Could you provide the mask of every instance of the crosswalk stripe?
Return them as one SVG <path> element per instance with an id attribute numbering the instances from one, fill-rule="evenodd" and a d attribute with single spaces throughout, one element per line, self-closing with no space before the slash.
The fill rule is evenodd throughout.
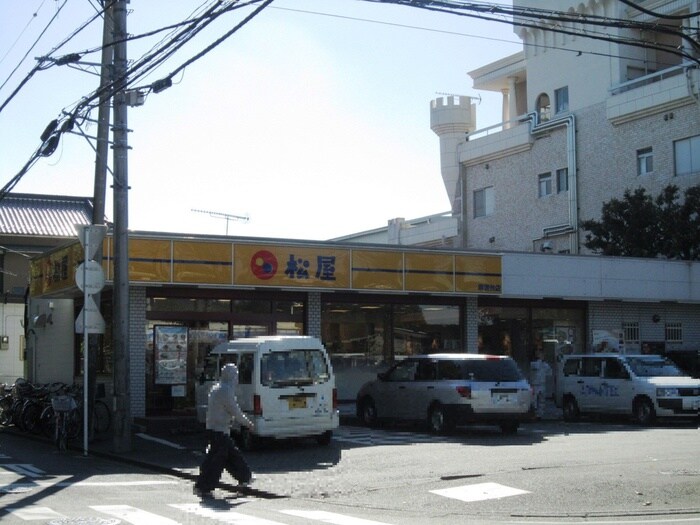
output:
<path id="1" fill-rule="evenodd" d="M 170 504 L 171 507 L 193 514 L 203 517 L 225 522 L 234 525 L 284 525 L 282 523 L 262 518 L 258 518 L 240 513 L 232 510 L 218 509 L 204 506 L 198 503 L 191 504 Z"/>
<path id="2" fill-rule="evenodd" d="M 445 497 L 456 499 L 467 502 L 473 502 L 519 495 L 529 493 L 529 491 L 519 489 L 495 483 L 490 482 L 488 483 L 483 483 L 429 491 L 432 493 Z"/>
<path id="3" fill-rule="evenodd" d="M 101 505 L 97 506 L 90 506 L 91 509 L 107 514 L 126 521 L 135 525 L 179 525 L 179 522 L 162 516 L 127 505 Z"/>
<path id="4" fill-rule="evenodd" d="M 354 517 L 323 511 L 284 510 L 281 510 L 280 512 L 309 520 L 318 521 L 334 525 L 388 525 L 386 523 Z"/>
<path id="5" fill-rule="evenodd" d="M 40 469 L 30 464 L 1 464 L 2 467 L 9 470 L 21 475 L 29 477 L 43 477 L 46 473 Z"/>
<path id="6" fill-rule="evenodd" d="M 20 509 L 18 508 L 6 508 L 12 515 L 17 517 L 26 521 L 43 520 L 50 520 L 62 518 L 66 518 L 66 516 L 55 511 L 48 507 L 43 507 L 31 505 Z"/>

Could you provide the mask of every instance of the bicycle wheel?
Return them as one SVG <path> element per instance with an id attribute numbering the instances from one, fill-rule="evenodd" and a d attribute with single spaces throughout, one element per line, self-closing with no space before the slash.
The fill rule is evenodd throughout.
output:
<path id="1" fill-rule="evenodd" d="M 106 433 L 111 427 L 111 413 L 106 403 L 100 400 L 95 400 L 93 408 L 93 430 L 95 434 L 99 434 Z"/>
<path id="2" fill-rule="evenodd" d="M 65 433 L 68 439 L 72 440 L 75 439 L 81 435 L 82 427 L 82 416 L 81 412 L 77 409 L 73 409 L 65 414 L 65 423 L 66 429 Z"/>
<path id="3" fill-rule="evenodd" d="M 39 424 L 39 419 L 42 409 L 41 405 L 35 401 L 31 401 L 23 407 L 21 415 L 22 427 L 25 431 L 33 433 L 39 433 L 41 430 Z"/>
<path id="4" fill-rule="evenodd" d="M 54 436 L 55 432 L 55 423 L 56 415 L 54 410 L 52 406 L 48 405 L 43 409 L 39 418 L 39 424 L 42 432 L 46 437 L 50 438 Z"/>

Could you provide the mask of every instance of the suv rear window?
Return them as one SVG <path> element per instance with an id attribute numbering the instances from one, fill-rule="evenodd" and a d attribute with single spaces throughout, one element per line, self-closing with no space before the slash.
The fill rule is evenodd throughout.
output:
<path id="1" fill-rule="evenodd" d="M 470 359 L 468 360 L 445 360 L 438 361 L 438 379 L 447 380 L 469 380 L 489 382 L 520 381 L 524 378 L 516 363 L 511 359 L 494 359 L 474 360 Z"/>

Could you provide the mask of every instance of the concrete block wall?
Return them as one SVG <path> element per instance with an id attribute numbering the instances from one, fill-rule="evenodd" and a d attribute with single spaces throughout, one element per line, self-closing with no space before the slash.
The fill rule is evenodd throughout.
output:
<path id="1" fill-rule="evenodd" d="M 130 385 L 131 417 L 145 417 L 146 411 L 146 369 L 146 350 L 147 346 L 146 335 L 146 295 L 145 288 L 135 287 L 130 287 L 129 292 L 130 309 L 129 318 Z"/>
<path id="2" fill-rule="evenodd" d="M 592 336 L 592 330 L 621 330 L 624 322 L 638 322 L 640 341 L 665 342 L 665 323 L 682 323 L 683 341 L 679 343 L 666 343 L 666 351 L 700 349 L 700 305 L 682 305 L 666 303 L 633 303 L 605 301 L 603 302 L 590 302 L 588 306 L 589 331 L 588 335 L 589 347 Z M 626 350 L 640 350 L 640 345 L 628 343 Z"/>
<path id="3" fill-rule="evenodd" d="M 479 322 L 478 315 L 478 301 L 476 297 L 467 297 L 465 301 L 464 316 L 464 324 L 465 330 L 464 339 L 467 353 L 478 353 L 478 326 Z"/>
<path id="4" fill-rule="evenodd" d="M 321 293 L 314 291 L 308 293 L 307 308 L 307 335 L 321 338 Z"/>

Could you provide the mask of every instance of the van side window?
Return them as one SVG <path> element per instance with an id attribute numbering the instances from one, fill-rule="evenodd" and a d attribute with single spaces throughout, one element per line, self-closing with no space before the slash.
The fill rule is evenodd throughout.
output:
<path id="1" fill-rule="evenodd" d="M 431 381 L 435 380 L 437 376 L 436 363 L 432 361 L 420 361 L 417 370 L 415 379 L 418 381 Z"/>
<path id="2" fill-rule="evenodd" d="M 465 379 L 462 368 L 459 363 L 451 360 L 442 360 L 438 362 L 438 379 L 443 380 L 454 380 Z"/>
<path id="3" fill-rule="evenodd" d="M 250 353 L 241 354 L 238 366 L 239 372 L 239 384 L 245 384 L 247 385 L 252 384 L 252 381 L 254 369 L 254 354 Z"/>
<path id="4" fill-rule="evenodd" d="M 606 358 L 605 360 L 604 377 L 612 379 L 626 379 L 630 377 L 627 371 L 619 360 L 614 358 Z"/>
<path id="5" fill-rule="evenodd" d="M 567 359 L 564 365 L 563 372 L 565 376 L 573 375 L 577 375 L 580 363 L 580 359 L 573 358 L 571 359 Z"/>
<path id="6" fill-rule="evenodd" d="M 600 377 L 602 365 L 602 358 L 584 358 L 582 362 L 581 376 L 588 377 Z"/>

